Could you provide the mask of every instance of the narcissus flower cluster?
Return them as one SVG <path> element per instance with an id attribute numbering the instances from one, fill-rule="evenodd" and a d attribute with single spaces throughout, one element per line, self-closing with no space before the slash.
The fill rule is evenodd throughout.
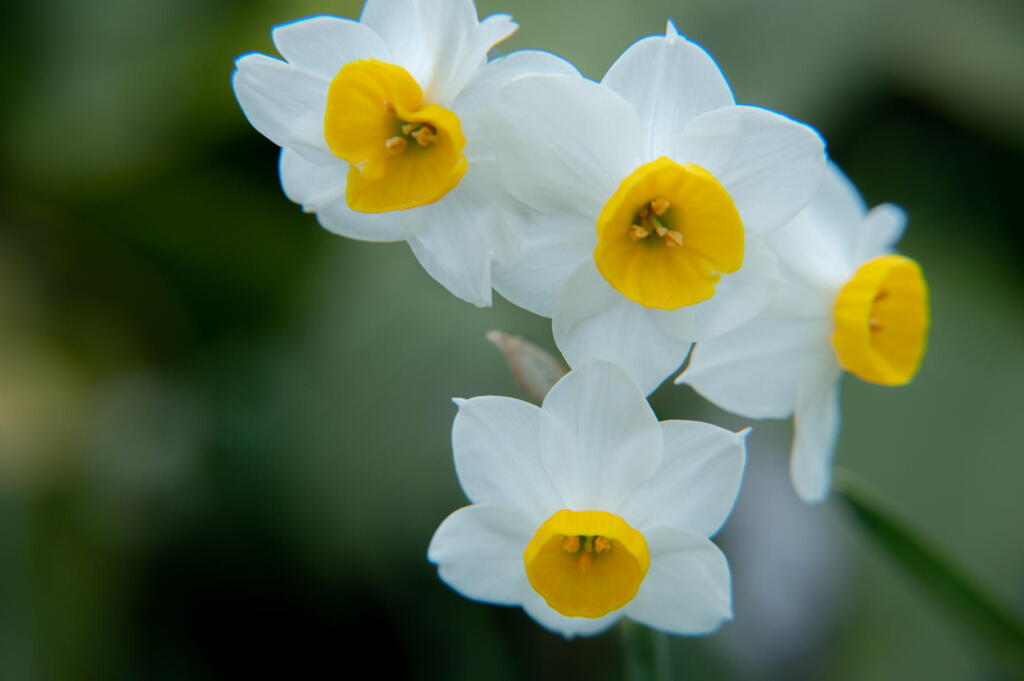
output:
<path id="1" fill-rule="evenodd" d="M 334 233 L 369 241 L 407 241 L 427 273 L 458 297 L 478 305 L 490 305 L 493 290 L 527 310 L 552 319 L 553 338 L 572 370 L 552 388 L 540 407 L 502 396 L 459 400 L 452 438 L 457 474 L 472 505 L 452 513 L 439 527 L 427 552 L 445 582 L 470 599 L 521 607 L 543 626 L 567 636 L 598 634 L 623 616 L 678 635 L 711 632 L 731 616 L 730 572 L 724 556 L 709 540 L 726 520 L 738 492 L 745 454 L 745 436 L 693 421 L 658 422 L 645 397 L 689 360 L 678 379 L 724 409 L 752 418 L 795 418 L 791 476 L 798 496 L 811 503 L 827 498 L 839 421 L 838 378 L 843 371 L 887 387 L 910 382 L 921 363 L 929 326 L 928 290 L 920 266 L 892 250 L 906 223 L 902 211 L 888 204 L 868 211 L 853 185 L 829 159 L 817 131 L 778 112 L 738 103 L 714 58 L 668 23 L 665 34 L 644 38 L 627 49 L 599 82 L 587 80 L 567 61 L 547 52 L 521 51 L 488 60 L 488 52 L 517 28 L 507 14 L 478 19 L 472 0 L 367 0 L 359 21 L 322 15 L 275 27 L 272 39 L 282 58 L 250 53 L 238 59 L 232 83 L 251 125 L 281 147 L 280 176 L 285 194 Z"/>

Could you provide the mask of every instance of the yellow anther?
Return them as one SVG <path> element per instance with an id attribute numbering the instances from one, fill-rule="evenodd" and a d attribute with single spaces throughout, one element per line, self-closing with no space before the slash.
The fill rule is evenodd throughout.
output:
<path id="1" fill-rule="evenodd" d="M 663 237 L 670 231 L 661 225 L 656 223 L 655 226 L 655 230 L 658 236 Z"/>
<path id="2" fill-rule="evenodd" d="M 410 134 L 410 136 L 414 138 L 420 146 L 427 146 L 433 143 L 437 140 L 437 135 L 436 131 L 428 125 L 424 125 Z"/>
<path id="3" fill-rule="evenodd" d="M 566 536 L 562 544 L 562 549 L 567 552 L 571 553 L 575 553 L 579 551 L 580 544 L 579 537 L 575 535 Z"/>
<path id="4" fill-rule="evenodd" d="M 599 554 L 608 552 L 611 548 L 611 542 L 606 536 L 597 536 L 594 541 L 594 551 Z"/>
<path id="5" fill-rule="evenodd" d="M 650 202 L 650 209 L 653 214 L 660 217 L 667 211 L 671 204 L 666 200 L 662 198 L 656 198 Z"/>
<path id="6" fill-rule="evenodd" d="M 401 154 L 407 147 L 407 142 L 405 138 L 400 136 L 394 136 L 385 141 L 385 146 L 389 153 L 396 155 Z"/>
<path id="7" fill-rule="evenodd" d="M 401 130 L 402 134 L 407 136 L 419 127 L 419 124 L 409 123 L 405 123 L 407 124 L 402 125 Z"/>
<path id="8" fill-rule="evenodd" d="M 589 553 L 584 552 L 579 555 L 578 564 L 579 572 L 584 576 L 590 574 L 593 559 Z"/>
<path id="9" fill-rule="evenodd" d="M 632 225 L 630 229 L 630 234 L 631 238 L 635 241 L 645 238 L 650 235 L 649 231 L 639 225 Z"/>
<path id="10" fill-rule="evenodd" d="M 665 237 L 667 246 L 672 247 L 678 247 L 683 245 L 683 234 L 674 230 L 668 230 L 663 236 Z"/>
<path id="11" fill-rule="evenodd" d="M 640 208 L 637 214 L 638 219 L 642 219 L 648 217 L 650 214 L 650 208 L 646 204 Z"/>

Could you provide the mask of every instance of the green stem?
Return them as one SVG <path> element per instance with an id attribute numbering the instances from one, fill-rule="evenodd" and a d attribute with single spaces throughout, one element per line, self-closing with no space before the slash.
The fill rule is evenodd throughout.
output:
<path id="1" fill-rule="evenodd" d="M 961 572 L 952 562 L 886 509 L 879 496 L 862 478 L 846 470 L 837 470 L 835 486 L 837 495 L 844 500 L 861 526 L 894 561 L 962 626 L 980 645 L 988 650 L 997 666 L 1002 668 L 1010 678 L 1024 678 L 1014 675 L 1024 673 L 1024 627 L 1018 619 L 1002 607 Z"/>
<path id="2" fill-rule="evenodd" d="M 619 626 L 621 640 L 624 671 L 624 678 L 630 681 L 671 681 L 671 670 L 669 640 L 668 635 L 624 619 Z"/>

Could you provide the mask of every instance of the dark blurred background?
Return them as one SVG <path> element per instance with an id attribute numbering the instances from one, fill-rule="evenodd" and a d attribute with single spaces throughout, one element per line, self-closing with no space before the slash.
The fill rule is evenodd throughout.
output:
<path id="1" fill-rule="evenodd" d="M 520 395 L 484 331 L 497 327 L 552 348 L 549 324 L 501 301 L 484 311 L 455 300 L 422 271 L 404 244 L 363 244 L 330 235 L 282 195 L 276 175 L 277 148 L 249 127 L 228 88 L 233 58 L 250 50 L 272 53 L 270 25 L 318 12 L 357 16 L 360 3 L 301 0 L 54 0 L 6 4 L 0 68 L 5 95 L 0 124 L 0 680 L 237 679 L 261 673 L 342 678 L 367 661 L 385 679 L 619 679 L 617 634 L 568 643 L 538 627 L 520 611 L 468 602 L 444 586 L 424 557 L 430 535 L 446 514 L 464 503 L 450 459 L 451 396 Z M 897 510 L 1011 609 L 1024 613 L 1024 459 L 1018 431 L 1024 382 L 1024 321 L 1020 195 L 1024 182 L 1024 4 L 1016 0 L 722 0 L 699 2 L 604 0 L 480 0 L 480 14 L 510 11 L 523 27 L 502 49 L 541 48 L 559 52 L 595 79 L 636 38 L 663 31 L 666 17 L 718 58 L 740 101 L 772 107 L 815 125 L 871 204 L 892 200 L 910 211 L 910 229 L 900 248 L 923 264 L 933 290 L 934 329 L 923 369 L 911 387 L 888 390 L 847 379 L 839 462 L 876 484 Z M 736 620 L 713 637 L 671 641 L 677 677 L 719 680 L 1000 679 L 954 618 L 888 561 L 836 503 L 807 508 L 796 501 L 785 475 L 789 424 L 757 423 L 741 503 L 720 539 L 734 568 Z M 707 407 L 688 389 L 665 386 L 653 398 L 661 418 L 700 418 L 738 429 L 745 422 Z"/>

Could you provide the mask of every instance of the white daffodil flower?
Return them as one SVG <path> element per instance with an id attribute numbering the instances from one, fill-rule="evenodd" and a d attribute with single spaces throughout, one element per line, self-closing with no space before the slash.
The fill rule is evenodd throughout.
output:
<path id="1" fill-rule="evenodd" d="M 810 200 L 822 180 L 825 164 L 823 141 L 813 129 L 765 109 L 736 105 L 728 83 L 711 57 L 699 46 L 678 35 L 670 21 L 666 36 L 652 36 L 635 43 L 614 63 L 600 84 L 578 77 L 555 75 L 526 76 L 510 82 L 498 95 L 489 123 L 503 178 L 513 194 L 539 212 L 515 262 L 495 268 L 495 289 L 514 303 L 552 320 L 556 343 L 572 367 L 590 358 L 606 359 L 627 369 L 646 393 L 652 390 L 683 362 L 691 342 L 723 333 L 759 313 L 771 300 L 775 279 L 774 260 L 761 238 L 786 224 Z"/>
<path id="2" fill-rule="evenodd" d="M 491 261 L 514 257 L 518 241 L 515 230 L 516 208 L 500 184 L 482 117 L 500 86 L 522 73 L 576 73 L 570 64 L 545 52 L 525 51 L 487 62 L 487 51 L 517 29 L 508 15 L 498 14 L 479 21 L 472 0 L 367 0 L 359 22 L 331 16 L 316 16 L 275 27 L 272 39 L 285 61 L 254 53 L 238 58 L 232 87 L 248 119 L 256 129 L 281 147 L 280 176 L 286 196 L 316 215 L 324 227 L 343 236 L 370 241 L 406 240 L 427 272 L 458 297 L 481 306 L 491 304 Z"/>
<path id="3" fill-rule="evenodd" d="M 441 523 L 430 544 L 427 556 L 447 584 L 468 598 L 501 605 L 520 606 L 542 626 L 568 637 L 597 634 L 624 615 L 656 629 L 679 634 L 710 633 L 731 617 L 731 581 L 726 558 L 710 540 L 728 516 L 736 498 L 745 461 L 745 433 L 736 434 L 708 424 L 686 421 L 659 422 L 638 387 L 619 367 L 595 360 L 569 373 L 552 388 L 541 407 L 506 397 L 482 397 L 456 401 L 460 408 L 453 427 L 454 460 L 461 485 L 473 505 L 457 510 Z"/>
<path id="4" fill-rule="evenodd" d="M 823 501 L 830 488 L 832 458 L 839 427 L 839 379 L 842 368 L 867 381 L 883 385 L 900 385 L 909 382 L 917 371 L 925 349 L 929 320 L 928 290 L 920 268 L 913 260 L 890 252 L 905 227 L 905 213 L 895 206 L 886 203 L 869 211 L 853 185 L 834 165 L 817 196 L 789 225 L 769 238 L 779 257 L 784 284 L 776 301 L 757 317 L 736 330 L 696 346 L 687 369 L 677 378 L 722 408 L 752 418 L 784 418 L 794 414 L 794 438 L 790 462 L 790 477 L 799 496 L 808 503 Z"/>

